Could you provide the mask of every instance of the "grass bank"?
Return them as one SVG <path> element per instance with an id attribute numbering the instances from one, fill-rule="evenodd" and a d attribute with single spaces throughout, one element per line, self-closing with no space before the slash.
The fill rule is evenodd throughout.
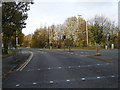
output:
<path id="1" fill-rule="evenodd" d="M 8 49 L 8 54 L 2 54 L 2 58 L 5 58 L 10 56 L 18 52 L 20 50 L 14 49 Z"/>

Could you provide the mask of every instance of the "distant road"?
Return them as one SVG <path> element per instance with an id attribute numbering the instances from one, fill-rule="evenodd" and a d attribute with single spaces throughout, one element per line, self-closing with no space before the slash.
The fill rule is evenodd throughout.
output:
<path id="1" fill-rule="evenodd" d="M 17 71 L 9 76 L 8 78 L 3 81 L 3 88 L 117 88 L 118 86 L 118 68 L 117 64 L 105 62 L 94 58 L 90 58 L 87 56 L 94 56 L 94 50 L 74 50 L 74 52 L 66 52 L 55 50 L 37 49 L 21 49 L 24 50 L 31 51 L 33 54 L 33 56 L 29 63 L 21 70 L 23 71 Z M 112 56 L 117 56 L 117 54 L 118 54 L 116 50 L 104 51 L 104 50 L 100 52 L 102 52 L 106 54 L 106 57 Z"/>

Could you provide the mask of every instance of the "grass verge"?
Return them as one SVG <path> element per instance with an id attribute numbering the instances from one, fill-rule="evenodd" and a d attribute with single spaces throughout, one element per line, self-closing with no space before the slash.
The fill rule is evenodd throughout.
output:
<path id="1" fill-rule="evenodd" d="M 12 49 L 8 49 L 8 54 L 2 54 L 2 58 L 5 58 L 10 56 L 18 52 L 20 50 Z"/>

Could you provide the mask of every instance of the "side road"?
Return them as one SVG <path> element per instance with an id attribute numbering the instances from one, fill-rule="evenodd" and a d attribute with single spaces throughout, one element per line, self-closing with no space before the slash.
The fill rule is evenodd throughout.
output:
<path id="1" fill-rule="evenodd" d="M 2 76 L 4 80 L 9 74 L 13 72 L 19 67 L 29 58 L 30 54 L 30 52 L 26 51 L 22 51 L 24 50 L 20 51 L 17 53 L 5 58 L 2 58 Z"/>

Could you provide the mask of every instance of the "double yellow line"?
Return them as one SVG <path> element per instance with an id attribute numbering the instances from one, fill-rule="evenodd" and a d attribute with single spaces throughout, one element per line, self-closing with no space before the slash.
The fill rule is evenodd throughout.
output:
<path id="1" fill-rule="evenodd" d="M 30 52 L 31 55 L 30 56 L 26 61 L 26 62 L 19 67 L 16 71 L 21 71 L 25 68 L 32 58 L 33 56 L 33 52 Z"/>

